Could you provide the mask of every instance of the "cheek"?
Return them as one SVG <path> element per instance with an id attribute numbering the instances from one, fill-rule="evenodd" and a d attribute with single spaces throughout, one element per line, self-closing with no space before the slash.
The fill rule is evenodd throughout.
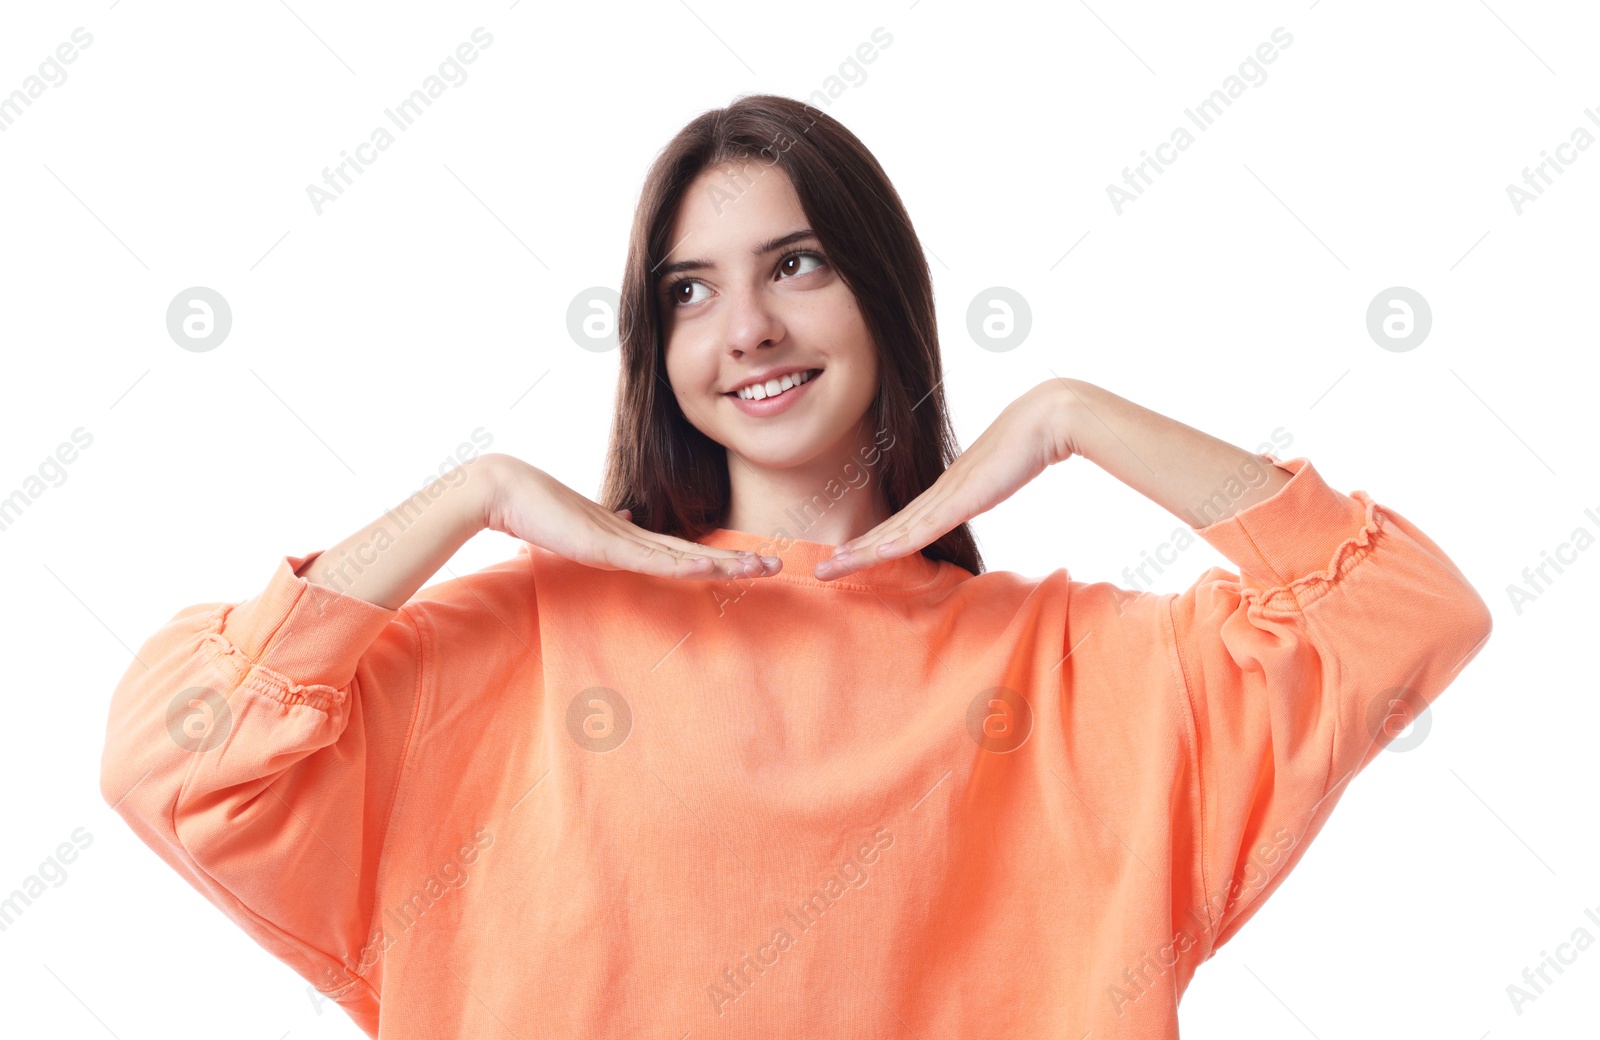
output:
<path id="1" fill-rule="evenodd" d="M 686 342 L 680 338 L 676 343 L 671 339 L 667 339 L 663 354 L 664 375 L 677 398 L 689 393 L 696 393 L 709 386 L 712 376 L 706 369 L 692 343 Z"/>
<path id="2" fill-rule="evenodd" d="M 853 296 L 846 294 L 841 303 L 830 313 L 830 324 L 836 342 L 849 344 L 854 352 L 858 355 L 871 350 L 871 337 L 866 325 L 864 316 Z"/>
<path id="3" fill-rule="evenodd" d="M 662 366 L 669 381 L 674 387 L 681 386 L 686 373 L 684 371 L 684 351 L 681 344 L 670 332 L 663 332 L 663 362 Z"/>

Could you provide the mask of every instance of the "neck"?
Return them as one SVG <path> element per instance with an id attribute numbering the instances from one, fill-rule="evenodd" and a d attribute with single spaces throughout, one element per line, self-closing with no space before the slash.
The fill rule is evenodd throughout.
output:
<path id="1" fill-rule="evenodd" d="M 823 453 L 803 465 L 781 469 L 763 467 L 729 451 L 730 504 L 724 528 L 770 535 L 782 530 L 789 538 L 836 545 L 862 535 L 891 515 L 880 483 L 881 450 L 858 434 L 845 439 L 840 450 Z"/>

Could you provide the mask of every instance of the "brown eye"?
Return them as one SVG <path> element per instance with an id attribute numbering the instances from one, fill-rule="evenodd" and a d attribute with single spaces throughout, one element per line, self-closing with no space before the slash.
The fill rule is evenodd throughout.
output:
<path id="1" fill-rule="evenodd" d="M 682 306 L 703 301 L 693 298 L 694 289 L 703 288 L 699 282 L 691 279 L 686 279 L 676 283 L 668 290 L 673 306 Z"/>
<path id="2" fill-rule="evenodd" d="M 823 259 L 821 255 L 816 253 L 807 251 L 789 255 L 780 262 L 780 272 L 783 276 L 792 277 L 802 274 L 809 273 L 821 266 Z M 797 269 L 804 261 L 810 261 L 814 266 L 803 270 Z M 796 265 L 792 269 L 791 265 Z"/>

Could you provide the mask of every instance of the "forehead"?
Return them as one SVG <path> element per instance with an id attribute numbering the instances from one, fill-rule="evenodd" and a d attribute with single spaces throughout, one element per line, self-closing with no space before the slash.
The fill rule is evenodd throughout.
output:
<path id="1" fill-rule="evenodd" d="M 754 244 L 806 225 L 806 216 L 785 169 L 758 156 L 707 168 L 695 178 L 683 195 L 671 234 L 673 248 L 669 262 L 691 257 L 732 259 L 736 254 L 746 254 Z"/>

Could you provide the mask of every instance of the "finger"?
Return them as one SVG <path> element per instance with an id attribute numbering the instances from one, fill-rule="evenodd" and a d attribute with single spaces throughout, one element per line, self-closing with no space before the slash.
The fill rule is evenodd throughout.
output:
<path id="1" fill-rule="evenodd" d="M 884 559 L 877 551 L 877 546 L 888 540 L 891 529 L 888 520 L 863 536 L 838 546 L 832 556 L 818 563 L 814 569 L 814 576 L 822 580 L 835 580 L 874 565 Z"/>
<path id="2" fill-rule="evenodd" d="M 879 544 L 905 534 L 911 521 L 949 498 L 951 483 L 960 477 L 955 464 L 951 466 L 934 483 L 892 515 L 864 534 L 840 544 L 836 549 L 836 555 L 847 553 L 858 555 L 864 550 L 872 550 Z"/>
<path id="3" fill-rule="evenodd" d="M 904 555 L 931 543 L 972 515 L 959 507 L 957 488 L 929 489 L 937 492 L 918 504 L 918 508 L 907 513 L 902 523 L 888 531 L 878 545 L 880 549 L 887 543 L 894 543 L 889 556 Z"/>
<path id="4" fill-rule="evenodd" d="M 707 557 L 716 560 L 738 560 L 755 554 L 745 550 L 722 549 L 651 531 L 632 525 L 632 510 L 625 507 L 612 512 L 616 516 L 628 523 L 627 527 L 615 531 L 618 535 L 636 542 L 646 542 L 672 550 L 680 551 L 690 557 Z"/>
<path id="5" fill-rule="evenodd" d="M 607 562 L 615 566 L 661 577 L 716 580 L 767 576 L 777 572 L 782 563 L 774 557 L 770 564 L 756 554 L 743 550 L 722 549 L 636 528 L 631 531 L 618 534 L 618 540 L 627 544 L 625 548 L 619 548 L 616 560 L 607 554 Z"/>
<path id="6" fill-rule="evenodd" d="M 955 526 L 955 522 L 948 522 L 950 494 L 945 492 L 936 493 L 936 485 L 916 499 L 907 507 L 862 537 L 841 545 L 837 554 L 818 565 L 814 575 L 824 581 L 835 580 L 885 561 L 917 552 Z"/>
<path id="7" fill-rule="evenodd" d="M 674 551 L 656 542 L 619 534 L 604 540 L 593 550 L 601 565 L 609 569 L 628 570 L 652 576 L 672 578 L 707 577 L 716 575 L 717 562 L 711 558 Z"/>
<path id="8" fill-rule="evenodd" d="M 744 549 L 730 549 L 712 546 L 684 539 L 676 536 L 649 531 L 649 537 L 657 540 L 666 546 L 693 554 L 711 556 L 720 558 L 748 556 L 762 558 L 760 555 Z M 777 561 L 778 557 L 771 554 L 768 558 Z"/>
<path id="9" fill-rule="evenodd" d="M 669 562 L 661 572 L 662 576 L 689 579 L 720 580 L 765 577 L 777 572 L 779 565 L 766 563 L 761 557 L 753 553 L 740 551 L 728 556 L 714 556 L 682 551 L 657 546 L 652 557 L 677 562 L 675 566 Z M 707 552 L 718 551 L 707 547 Z"/>
<path id="10" fill-rule="evenodd" d="M 858 553 L 861 549 L 887 537 L 886 533 L 920 503 L 927 492 L 923 496 L 919 496 L 900 510 L 863 534 L 841 543 L 834 549 L 833 558 Z"/>
<path id="11" fill-rule="evenodd" d="M 744 549 L 728 549 L 710 546 L 673 536 L 656 534 L 657 538 L 673 551 L 680 551 L 691 557 L 708 557 L 716 564 L 716 572 L 707 572 L 706 577 L 764 577 L 778 573 L 782 565 L 781 559 L 774 555 L 764 556 Z"/>
<path id="12" fill-rule="evenodd" d="M 625 537 L 630 537 L 636 540 L 641 538 L 662 546 L 682 551 L 694 556 L 704 556 L 716 559 L 735 559 L 756 555 L 746 550 L 727 549 L 710 546 L 631 525 L 632 515 L 630 509 L 623 508 L 613 512 L 625 521 L 630 522 L 630 526 L 617 532 Z"/>

